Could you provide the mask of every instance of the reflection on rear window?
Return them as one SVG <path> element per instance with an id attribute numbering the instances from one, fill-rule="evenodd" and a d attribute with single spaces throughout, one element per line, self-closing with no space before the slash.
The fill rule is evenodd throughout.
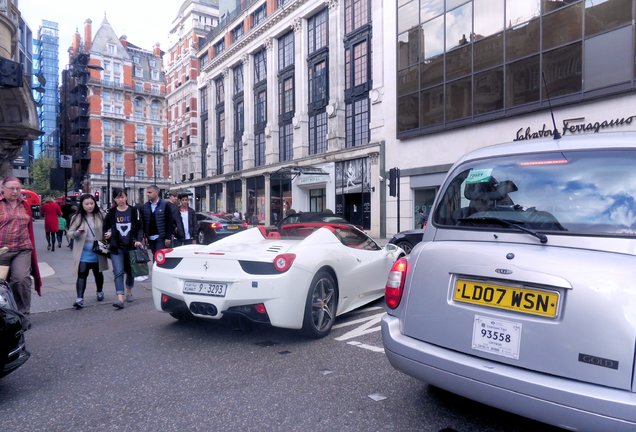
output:
<path id="1" fill-rule="evenodd" d="M 476 161 L 464 165 L 459 168 L 441 197 L 434 214 L 433 223 L 445 226 L 486 226 L 490 223 L 502 229 L 506 229 L 506 225 L 496 223 L 495 219 L 502 219 L 534 230 L 564 234 L 612 235 L 627 236 L 636 235 L 636 151 L 597 150 L 510 156 Z"/>

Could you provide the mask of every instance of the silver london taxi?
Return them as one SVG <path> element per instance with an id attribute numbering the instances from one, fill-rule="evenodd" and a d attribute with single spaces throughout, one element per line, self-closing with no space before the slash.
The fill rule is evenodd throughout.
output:
<path id="1" fill-rule="evenodd" d="M 473 151 L 456 163 L 450 171 L 435 202 L 433 213 L 421 243 L 408 256 L 396 261 L 389 276 L 385 293 L 388 313 L 381 322 L 386 355 L 395 368 L 430 384 L 498 408 L 571 430 L 636 431 L 636 386 L 635 359 L 636 335 L 636 132 L 598 134 L 503 144 Z"/>

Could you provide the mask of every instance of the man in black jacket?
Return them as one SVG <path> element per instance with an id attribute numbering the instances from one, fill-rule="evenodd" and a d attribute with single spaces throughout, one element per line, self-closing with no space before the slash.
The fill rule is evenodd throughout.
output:
<path id="1" fill-rule="evenodd" d="M 156 250 L 171 246 L 171 241 L 173 233 L 177 239 L 182 239 L 184 235 L 183 225 L 176 206 L 173 205 L 168 201 L 159 198 L 159 188 L 153 185 L 146 188 L 146 194 L 149 200 L 145 204 L 143 208 L 144 232 L 147 239 L 149 248 L 153 251 L 153 257 Z"/>
<path id="2" fill-rule="evenodd" d="M 189 206 L 189 199 L 188 194 L 180 193 L 178 196 L 180 218 L 181 218 L 184 230 L 184 238 L 182 239 L 175 238 L 173 244 L 174 246 L 178 246 L 186 244 L 191 244 L 196 243 L 196 234 L 197 230 L 196 217 L 196 211 Z"/>

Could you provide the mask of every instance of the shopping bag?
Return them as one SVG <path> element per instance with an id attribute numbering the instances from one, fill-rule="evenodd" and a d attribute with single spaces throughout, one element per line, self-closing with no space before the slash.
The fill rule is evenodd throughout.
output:
<path id="1" fill-rule="evenodd" d="M 136 250 L 130 250 L 128 256 L 132 275 L 135 280 L 146 280 L 149 274 L 149 271 L 147 262 L 141 262 L 143 263 L 137 261 L 137 257 Z M 141 277 L 145 277 L 144 279 Z"/>

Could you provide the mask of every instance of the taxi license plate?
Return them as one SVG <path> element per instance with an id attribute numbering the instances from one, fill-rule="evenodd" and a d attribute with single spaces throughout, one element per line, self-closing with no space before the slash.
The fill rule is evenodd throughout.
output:
<path id="1" fill-rule="evenodd" d="M 479 305 L 494 308 L 509 310 L 527 314 L 537 315 L 547 317 L 556 317 L 560 297 L 558 292 L 515 287 L 458 279 L 455 283 L 453 298 L 454 301 Z"/>
<path id="2" fill-rule="evenodd" d="M 183 289 L 183 293 L 190 294 L 194 294 L 224 297 L 226 293 L 227 287 L 226 283 L 205 282 L 189 281 L 185 281 Z"/>
<path id="3" fill-rule="evenodd" d="M 237 230 L 239 228 L 238 225 L 228 225 L 227 229 L 228 228 L 230 230 Z"/>

